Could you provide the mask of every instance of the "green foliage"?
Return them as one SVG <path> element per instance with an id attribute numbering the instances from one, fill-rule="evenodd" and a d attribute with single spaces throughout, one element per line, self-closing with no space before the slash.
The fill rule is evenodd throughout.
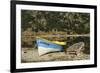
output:
<path id="1" fill-rule="evenodd" d="M 90 32 L 90 26 L 89 28 L 90 24 L 90 14 L 88 13 L 84 13 L 68 12 L 62 12 L 46 11 L 41 11 L 27 10 L 23 10 L 22 9 L 21 14 L 22 30 L 26 30 L 27 28 L 32 27 L 33 31 L 37 32 L 37 31 L 41 30 L 42 31 L 50 31 L 54 29 L 58 29 L 56 30 L 61 31 L 72 32 L 78 34 L 86 34 Z"/>

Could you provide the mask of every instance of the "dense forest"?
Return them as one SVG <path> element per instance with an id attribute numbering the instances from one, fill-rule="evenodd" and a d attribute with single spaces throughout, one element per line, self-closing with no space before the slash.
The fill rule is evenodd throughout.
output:
<path id="1" fill-rule="evenodd" d="M 22 21 L 21 19 L 22 27 L 22 31 L 25 31 L 27 28 L 32 27 L 32 30 L 36 32 L 41 31 L 45 31 L 43 32 L 48 31 L 52 31 L 50 30 L 54 31 L 55 30 L 59 31 L 70 32 L 68 33 L 73 32 L 75 34 L 88 34 L 90 31 L 90 26 L 89 28 L 90 22 L 90 14 L 88 13 L 84 13 L 68 12 L 62 12 L 46 11 L 42 11 L 26 10 L 22 10 L 21 13 Z"/>
<path id="2" fill-rule="evenodd" d="M 36 32 L 37 33 L 41 31 L 42 32 L 44 32 L 50 34 L 47 32 L 52 32 L 52 33 L 56 31 L 58 32 L 62 32 L 63 34 L 63 32 L 70 35 L 71 34 L 89 34 L 90 32 L 90 15 L 89 13 L 85 13 L 71 12 L 61 12 L 49 11 L 45 11 L 29 10 L 22 10 L 21 13 L 21 29 L 22 33 L 26 31 L 27 31 L 27 29 L 31 28 L 31 32 L 35 33 L 33 32 Z M 90 37 L 68 37 L 70 38 L 64 37 L 64 40 L 62 41 L 67 41 L 67 46 L 65 47 L 68 47 L 73 44 L 77 42 L 83 41 L 84 42 L 86 46 L 84 47 L 87 49 L 83 50 L 86 52 L 84 53 L 88 53 L 90 52 L 89 48 L 90 50 Z M 22 44 L 23 42 L 25 47 L 27 45 L 24 38 L 23 39 L 23 34 L 22 37 Z M 34 40 L 32 41 L 33 38 L 30 39 L 30 36 L 27 40 L 28 42 L 29 43 L 34 41 Z M 29 38 L 30 40 L 28 41 Z"/>

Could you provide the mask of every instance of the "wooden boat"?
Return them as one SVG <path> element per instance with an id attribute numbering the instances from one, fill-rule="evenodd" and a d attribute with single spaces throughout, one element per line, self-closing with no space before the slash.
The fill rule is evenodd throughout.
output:
<path id="1" fill-rule="evenodd" d="M 67 55 L 72 54 L 79 56 L 82 50 L 83 48 L 84 50 L 85 43 L 83 42 L 79 42 L 74 44 L 68 48 L 65 49 L 66 54 L 69 54 Z"/>
<path id="2" fill-rule="evenodd" d="M 65 42 L 51 41 L 38 37 L 37 36 L 36 41 L 37 43 L 39 56 L 43 55 L 50 52 L 62 51 L 63 49 L 62 45 L 63 45 L 67 44 Z"/>

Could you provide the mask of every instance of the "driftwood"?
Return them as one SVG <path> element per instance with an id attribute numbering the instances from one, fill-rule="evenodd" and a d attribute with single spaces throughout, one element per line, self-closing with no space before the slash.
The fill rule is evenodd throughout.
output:
<path id="1" fill-rule="evenodd" d="M 84 42 L 78 42 L 80 43 L 76 43 L 68 48 L 65 49 L 65 53 L 69 55 L 71 54 L 78 55 L 76 56 L 80 55 L 82 48 L 84 48 Z"/>

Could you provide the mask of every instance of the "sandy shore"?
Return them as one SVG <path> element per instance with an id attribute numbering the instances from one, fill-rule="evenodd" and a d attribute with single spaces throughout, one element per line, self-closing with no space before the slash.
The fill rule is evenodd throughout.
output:
<path id="1" fill-rule="evenodd" d="M 66 52 L 55 52 L 46 54 L 42 56 L 39 56 L 38 54 L 38 50 L 31 48 L 22 48 L 21 55 L 21 62 L 24 63 L 37 62 L 51 61 L 67 61 L 80 60 L 85 60 L 90 58 L 88 54 L 84 54 L 82 51 L 81 54 L 79 56 L 73 55 L 68 55 L 64 53 Z"/>

